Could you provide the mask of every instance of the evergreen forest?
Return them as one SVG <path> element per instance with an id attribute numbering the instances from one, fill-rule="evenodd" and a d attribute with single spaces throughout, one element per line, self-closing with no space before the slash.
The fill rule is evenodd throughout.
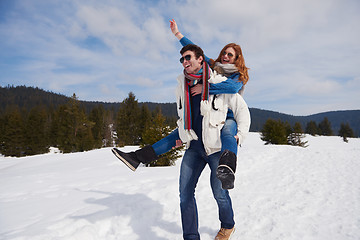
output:
<path id="1" fill-rule="evenodd" d="M 98 148 L 129 145 L 138 145 L 142 146 L 154 143 L 169 134 L 175 127 L 175 118 L 163 116 L 160 105 L 151 111 L 147 104 L 139 104 L 134 94 L 130 92 L 127 98 L 118 105 L 118 109 L 106 107 L 102 103 L 92 104 L 87 106 L 77 98 L 76 94 L 69 98 L 61 95 L 51 94 L 34 88 L 16 87 L 16 91 L 25 91 L 24 95 L 19 93 L 14 95 L 1 93 L 0 97 L 3 98 L 0 114 L 0 153 L 6 156 L 13 156 L 17 157 L 47 153 L 50 147 L 56 147 L 61 151 L 66 153 L 86 151 Z M 173 165 L 181 148 L 170 151 L 150 166 L 166 166 Z M 26 91 L 35 91 L 46 96 L 26 94 Z"/>
<path id="2" fill-rule="evenodd" d="M 17 86 L 0 87 L 0 153 L 6 156 L 22 156 L 39 154 L 48 152 L 50 147 L 56 147 L 65 153 L 84 151 L 105 147 L 131 145 L 138 145 L 142 146 L 156 142 L 168 134 L 176 127 L 177 113 L 175 103 L 139 103 L 134 94 L 130 92 L 127 98 L 118 103 L 111 103 L 80 101 L 75 93 L 70 97 L 33 87 Z M 360 110 L 330 112 L 301 117 L 253 108 L 250 108 L 252 122 L 250 131 L 261 132 L 266 144 L 287 144 L 307 146 L 301 140 L 303 133 L 315 135 L 340 135 L 346 142 L 351 137 L 358 137 L 360 132 Z M 165 155 L 152 165 L 159 166 L 173 165 L 175 160 L 178 156 L 179 148 Z"/>

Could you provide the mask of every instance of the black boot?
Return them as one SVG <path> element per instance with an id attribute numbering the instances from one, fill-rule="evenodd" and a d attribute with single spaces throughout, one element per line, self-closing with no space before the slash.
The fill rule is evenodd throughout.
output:
<path id="1" fill-rule="evenodd" d="M 236 167 L 236 163 L 237 157 L 236 159 L 236 154 L 228 150 L 226 150 L 220 155 L 219 165 L 216 171 L 216 174 L 219 180 L 221 181 L 223 190 L 224 189 L 233 189 L 234 187 L 235 175 Z"/>
<path id="2" fill-rule="evenodd" d="M 142 163 L 147 164 L 157 159 L 157 156 L 154 150 L 151 145 L 148 145 L 134 152 L 132 152 L 126 153 L 121 151 L 116 148 L 113 148 L 112 151 L 117 158 L 118 158 L 127 166 L 133 171 L 135 171 L 141 162 Z"/>

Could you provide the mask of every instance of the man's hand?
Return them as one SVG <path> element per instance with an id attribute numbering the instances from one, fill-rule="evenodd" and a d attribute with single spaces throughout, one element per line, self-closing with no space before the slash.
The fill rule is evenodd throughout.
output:
<path id="1" fill-rule="evenodd" d="M 178 39 L 179 40 L 181 40 L 184 36 L 179 32 L 178 27 L 175 20 L 173 19 L 171 20 L 170 21 L 170 28 L 172 32 Z"/>
<path id="2" fill-rule="evenodd" d="M 173 18 L 171 21 L 170 19 L 170 27 L 173 34 L 177 34 L 175 33 L 179 32 L 178 29 L 176 22 Z"/>

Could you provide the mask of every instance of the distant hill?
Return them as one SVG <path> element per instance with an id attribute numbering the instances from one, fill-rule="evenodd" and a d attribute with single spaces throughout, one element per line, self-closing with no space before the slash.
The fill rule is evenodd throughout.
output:
<path id="1" fill-rule="evenodd" d="M 262 127 L 268 118 L 275 119 L 275 120 L 279 119 L 284 122 L 288 121 L 292 127 L 297 121 L 302 124 L 304 130 L 307 123 L 313 121 L 318 124 L 326 117 L 331 122 L 331 126 L 335 134 L 337 134 L 339 130 L 342 123 L 348 123 L 354 131 L 356 136 L 360 136 L 360 110 L 352 110 L 332 111 L 315 114 L 310 115 L 306 116 L 295 116 L 277 112 L 265 110 L 254 108 L 250 108 L 251 116 L 252 116 L 251 131 L 260 131 Z"/>
<path id="2" fill-rule="evenodd" d="M 0 113 L 4 111 L 7 107 L 12 106 L 18 106 L 22 109 L 28 110 L 36 106 L 43 105 L 49 107 L 56 107 L 60 105 L 65 104 L 69 101 L 69 97 L 62 94 L 50 92 L 36 87 L 16 86 L 17 87 L 12 86 L 2 87 L 0 85 Z M 159 103 L 145 102 L 143 103 L 139 103 L 140 105 L 145 104 L 148 106 L 149 110 L 153 111 L 157 107 L 161 107 L 162 113 L 166 116 L 177 116 L 176 103 Z M 87 101 L 80 101 L 83 107 L 88 111 L 89 111 L 94 107 L 99 104 L 103 105 L 105 109 L 112 109 L 116 112 L 120 107 L 122 102 L 108 103 L 110 102 Z"/>
<path id="3" fill-rule="evenodd" d="M 360 136 L 360 110 L 356 110 L 334 111 L 321 113 L 305 116 L 295 116 L 278 112 L 254 108 L 250 108 L 251 117 L 252 122 L 250 131 L 255 132 L 260 131 L 267 119 L 271 118 L 276 120 L 279 119 L 283 122 L 288 121 L 292 127 L 296 121 L 297 122 L 301 123 L 304 130 L 306 125 L 310 121 L 315 121 L 318 125 L 326 116 L 331 123 L 332 129 L 336 135 L 340 127 L 341 123 L 349 123 L 356 136 Z M 64 95 L 43 90 L 35 87 L 17 86 L 18 87 L 8 86 L 6 87 L 0 87 L 0 115 L 7 107 L 16 105 L 24 109 L 28 110 L 35 106 L 42 105 L 49 107 L 56 107 L 59 105 L 67 103 L 70 98 Z M 142 102 L 139 105 L 146 104 L 151 111 L 158 107 L 160 108 L 163 114 L 168 117 L 177 117 L 176 103 L 164 103 Z M 105 109 L 109 109 L 117 112 L 121 105 L 120 102 L 113 103 L 88 101 L 80 101 L 86 110 L 89 111 L 98 104 L 102 104 Z"/>

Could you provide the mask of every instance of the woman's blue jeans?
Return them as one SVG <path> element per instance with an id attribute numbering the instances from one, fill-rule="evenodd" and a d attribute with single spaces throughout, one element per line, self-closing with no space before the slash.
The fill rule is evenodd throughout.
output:
<path id="1" fill-rule="evenodd" d="M 153 144 L 152 146 L 157 156 L 166 153 L 176 146 L 176 140 L 180 140 L 178 129 L 179 128 L 177 128 L 164 138 Z"/>
<path id="2" fill-rule="evenodd" d="M 222 142 L 221 152 L 222 152 L 227 149 L 235 153 L 236 156 L 237 154 L 238 145 L 235 136 L 237 133 L 237 124 L 234 118 L 227 118 L 223 127 L 221 131 L 221 144 Z"/>
<path id="3" fill-rule="evenodd" d="M 220 152 L 215 153 L 209 156 L 207 156 L 204 150 L 200 151 L 197 149 L 193 149 L 189 148 L 185 153 L 182 160 L 180 171 L 179 189 L 180 191 L 180 202 L 181 216 L 183 231 L 183 235 L 184 239 L 201 239 L 198 230 L 198 215 L 195 197 L 195 189 L 199 178 L 206 164 L 208 164 L 211 170 L 210 178 L 210 182 L 213 195 L 218 205 L 219 219 L 221 223 L 221 227 L 231 229 L 234 225 L 234 215 L 232 207 L 231 199 L 227 190 L 222 189 L 221 183 L 216 174 L 216 170 L 219 164 Z"/>
<path id="4" fill-rule="evenodd" d="M 222 152 L 227 149 L 237 154 L 237 150 L 238 146 L 235 137 L 234 137 L 237 133 L 237 126 L 236 121 L 232 118 L 227 118 L 223 127 L 221 131 L 221 139 L 222 145 L 221 152 Z M 176 140 L 180 140 L 178 129 L 176 129 L 164 138 L 153 144 L 152 146 L 157 156 L 158 156 L 171 150 L 176 144 Z"/>

